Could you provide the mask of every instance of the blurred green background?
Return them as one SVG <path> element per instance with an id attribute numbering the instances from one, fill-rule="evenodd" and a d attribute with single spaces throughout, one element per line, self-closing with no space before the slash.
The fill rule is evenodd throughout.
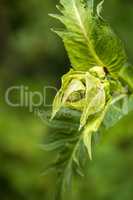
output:
<path id="1" fill-rule="evenodd" d="M 42 92 L 44 86 L 49 86 L 59 87 L 60 83 L 60 78 L 63 73 L 68 71 L 69 63 L 67 56 L 62 43 L 60 39 L 50 31 L 50 27 L 57 26 L 59 23 L 48 17 L 48 13 L 55 12 L 55 6 L 59 0 L 1 0 L 0 3 L 0 95 L 0 185 L 0 200 L 52 200 L 55 187 L 54 175 L 44 176 L 40 175 L 47 163 L 52 160 L 52 155 L 48 155 L 38 147 L 38 144 L 43 143 L 44 134 L 46 133 L 46 128 L 42 121 L 33 113 L 31 113 L 27 107 L 19 108 L 10 107 L 5 102 L 4 98 L 5 92 L 10 86 L 19 85 L 29 86 L 30 91 L 38 91 Z M 131 113 L 122 120 L 114 127 L 104 133 L 104 136 L 97 145 L 93 153 L 93 161 L 89 163 L 86 172 L 87 176 L 81 180 L 76 179 L 73 189 L 73 193 L 70 199 L 75 200 L 108 200 L 133 200 L 133 113 Z M 127 53 L 131 62 L 133 62 L 133 0 L 105 0 L 104 11 L 104 15 L 124 42 L 126 47 Z M 48 102 L 52 100 L 54 94 L 48 93 Z M 16 101 L 18 97 L 14 95 L 13 98 Z"/>

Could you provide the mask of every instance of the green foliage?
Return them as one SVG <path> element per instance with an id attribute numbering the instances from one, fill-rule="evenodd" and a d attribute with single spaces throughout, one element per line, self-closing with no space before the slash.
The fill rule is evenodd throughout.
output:
<path id="1" fill-rule="evenodd" d="M 130 112 L 133 111 L 133 95 L 126 96 L 124 95 L 125 96 L 120 96 L 119 99 L 115 100 L 114 98 L 114 102 L 111 103 L 111 105 L 108 110 L 107 114 L 106 114 L 104 119 L 103 124 L 105 128 L 109 128 L 113 126 L 121 119 Z"/>
<path id="2" fill-rule="evenodd" d="M 53 162 L 47 167 L 43 174 L 46 174 L 52 171 L 56 171 L 58 179 L 57 180 L 57 186 L 56 190 L 55 199 L 64 199 L 65 194 L 71 191 L 72 185 L 72 178 L 75 174 L 81 177 L 84 177 L 86 172 L 85 170 L 88 160 L 88 153 L 91 159 L 91 136 L 93 144 L 95 144 L 95 137 L 99 132 L 109 128 L 115 125 L 121 118 L 127 114 L 127 107 L 129 111 L 133 110 L 133 95 L 128 98 L 125 96 L 121 96 L 121 98 L 115 100 L 115 102 L 108 107 L 108 113 L 104 116 L 105 113 L 102 113 L 94 118 L 88 124 L 84 131 L 79 131 L 79 126 L 81 114 L 79 111 L 74 110 L 67 108 L 63 108 L 59 111 L 54 119 L 50 121 L 51 114 L 49 112 L 46 116 L 46 113 L 43 115 L 45 123 L 47 123 L 47 127 L 49 128 L 49 131 L 45 137 L 45 141 L 42 146 L 42 149 L 46 151 L 56 151 L 57 155 Z M 90 134 L 95 130 L 95 135 Z M 99 129 L 99 124 L 101 125 Z M 104 121 L 103 118 L 104 117 Z"/>
<path id="3" fill-rule="evenodd" d="M 120 40 L 115 34 L 110 27 L 106 22 L 102 20 L 101 16 L 101 12 L 102 6 L 103 1 L 98 5 L 96 11 L 93 7 L 92 0 L 83 1 L 79 0 L 61 0 L 60 2 L 61 6 L 57 6 L 57 7 L 61 13 L 61 15 L 52 14 L 51 16 L 58 19 L 65 25 L 66 29 L 54 31 L 62 38 L 69 56 L 71 63 L 73 68 L 80 71 L 81 70 L 88 71 L 91 67 L 95 66 L 99 66 L 106 67 L 111 74 L 119 72 L 120 68 L 124 66 L 127 62 L 127 58 L 124 50 L 123 45 Z"/>
<path id="4" fill-rule="evenodd" d="M 57 151 L 58 155 L 56 160 L 49 168 L 50 170 L 56 169 L 58 176 L 58 188 L 56 197 L 57 199 L 61 198 L 62 199 L 65 193 L 71 185 L 73 174 L 79 174 L 80 176 L 84 176 L 84 168 L 88 159 L 88 154 L 91 160 L 92 159 L 91 146 L 93 136 L 105 128 L 109 128 L 119 121 L 123 116 L 127 115 L 129 111 L 133 110 L 132 81 L 132 69 L 130 75 L 129 67 L 127 67 L 127 57 L 123 45 L 120 40 L 115 34 L 107 23 L 103 19 L 101 15 L 103 0 L 95 7 L 92 0 L 83 1 L 79 0 L 60 0 L 60 6 L 56 6 L 61 13 L 61 15 L 50 14 L 51 16 L 60 20 L 65 25 L 66 29 L 54 31 L 62 38 L 71 62 L 72 69 L 62 77 L 62 85 L 54 100 L 53 105 L 52 117 L 45 116 L 45 120 L 50 122 L 48 124 L 51 133 L 48 134 L 42 149 L 50 151 Z M 126 87 L 126 85 L 130 87 L 129 92 Z M 73 120 L 78 119 L 76 122 Z"/>

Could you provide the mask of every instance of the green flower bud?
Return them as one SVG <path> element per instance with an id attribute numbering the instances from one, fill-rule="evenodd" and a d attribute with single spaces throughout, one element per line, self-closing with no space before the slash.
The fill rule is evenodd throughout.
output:
<path id="1" fill-rule="evenodd" d="M 53 104 L 53 111 L 52 118 L 54 118 L 56 114 L 60 109 L 62 107 L 66 107 L 77 110 L 81 111 L 80 128 L 80 129 L 84 127 L 87 123 L 88 120 L 90 116 L 93 116 L 100 112 L 104 109 L 106 103 L 106 99 L 105 82 L 103 79 L 104 77 L 104 73 L 102 68 L 98 67 L 93 67 L 95 68 L 92 68 L 91 72 L 86 72 L 70 70 L 67 74 L 63 76 L 62 81 L 62 86 L 55 98 Z M 93 73 L 96 72 L 95 76 Z"/>

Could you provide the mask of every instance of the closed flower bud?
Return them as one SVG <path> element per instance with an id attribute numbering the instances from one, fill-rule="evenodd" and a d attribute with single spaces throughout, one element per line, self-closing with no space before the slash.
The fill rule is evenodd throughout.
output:
<path id="1" fill-rule="evenodd" d="M 106 81 L 103 80 L 103 78 L 104 72 L 100 69 L 99 68 L 101 67 L 96 67 L 89 72 L 78 71 L 70 70 L 67 74 L 63 76 L 62 81 L 62 86 L 61 88 L 54 99 L 53 108 L 52 118 L 54 118 L 56 114 L 60 109 L 62 107 L 66 107 L 80 111 L 81 111 L 80 125 L 80 129 L 84 127 L 86 124 L 90 116 L 96 115 L 98 113 L 103 110 L 106 104 L 106 95 L 105 84 L 107 88 L 108 87 Z"/>

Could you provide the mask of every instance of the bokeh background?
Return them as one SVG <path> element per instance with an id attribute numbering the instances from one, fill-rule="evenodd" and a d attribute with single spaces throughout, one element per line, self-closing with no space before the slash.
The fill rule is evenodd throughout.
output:
<path id="1" fill-rule="evenodd" d="M 40 175 L 47 163 L 52 160 L 53 155 L 48 155 L 39 148 L 38 144 L 43 143 L 43 139 L 46 132 L 46 128 L 43 122 L 26 107 L 20 108 L 14 108 L 9 106 L 5 103 L 4 96 L 6 89 L 14 85 L 21 85 L 28 86 L 31 91 L 38 91 L 42 92 L 43 87 L 49 85 L 59 88 L 61 75 L 68 71 L 69 63 L 67 56 L 62 43 L 60 39 L 50 31 L 51 27 L 58 26 L 59 23 L 48 17 L 48 13 L 53 13 L 58 0 L 0 0 L 0 200 L 51 200 L 55 189 L 55 175 L 43 176 Z M 73 200 L 108 200 L 133 200 L 133 113 L 131 113 L 116 125 L 116 126 L 105 132 L 99 143 L 97 144 L 93 153 L 93 161 L 88 163 L 86 171 L 87 176 L 81 180 L 76 179 L 73 189 L 73 193 L 70 199 Z M 104 15 L 124 42 L 130 61 L 133 62 L 133 0 L 105 0 L 104 9 Z M 52 100 L 54 94 L 48 93 L 48 101 Z M 13 95 L 14 102 L 18 99 L 18 95 Z"/>

